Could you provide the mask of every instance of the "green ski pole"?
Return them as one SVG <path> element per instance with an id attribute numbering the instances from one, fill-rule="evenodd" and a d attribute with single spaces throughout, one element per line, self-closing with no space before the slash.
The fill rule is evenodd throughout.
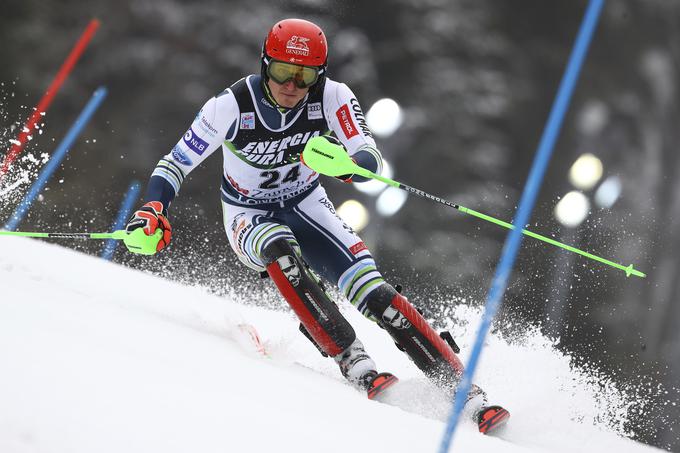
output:
<path id="1" fill-rule="evenodd" d="M 410 193 L 445 205 L 464 213 L 509 229 L 514 229 L 514 225 L 465 207 L 461 206 L 407 185 L 376 174 L 357 165 L 342 147 L 329 142 L 321 137 L 314 137 L 308 141 L 300 159 L 309 167 L 318 173 L 333 177 L 350 174 L 354 174 L 377 180 L 389 185 L 406 191 Z M 530 231 L 523 229 L 523 234 L 607 265 L 625 272 L 627 277 L 631 275 L 643 278 L 647 275 L 633 268 L 633 264 L 626 266 L 603 258 Z"/>
<path id="2" fill-rule="evenodd" d="M 128 233 L 124 230 L 118 230 L 108 233 L 59 233 L 0 231 L 0 236 L 13 236 L 43 238 L 72 239 L 109 239 L 122 240 L 130 252 L 146 255 L 151 255 L 155 254 L 157 245 L 163 234 L 161 230 L 157 230 L 153 235 L 147 236 L 141 227 Z"/>

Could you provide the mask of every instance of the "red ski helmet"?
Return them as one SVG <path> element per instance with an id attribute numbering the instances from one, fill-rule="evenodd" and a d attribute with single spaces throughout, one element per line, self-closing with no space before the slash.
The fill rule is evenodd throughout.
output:
<path id="1" fill-rule="evenodd" d="M 319 79 L 317 83 L 322 80 L 326 70 L 328 50 L 326 38 L 321 28 L 314 23 L 301 19 L 292 18 L 283 20 L 276 23 L 269 32 L 264 42 L 262 54 L 262 75 L 266 78 L 266 69 L 272 59 L 291 64 L 315 67 L 319 69 Z"/>

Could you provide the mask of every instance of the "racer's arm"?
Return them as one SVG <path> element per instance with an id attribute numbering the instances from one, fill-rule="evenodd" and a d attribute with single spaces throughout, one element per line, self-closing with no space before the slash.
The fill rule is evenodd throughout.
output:
<path id="1" fill-rule="evenodd" d="M 156 246 L 156 251 L 160 251 L 169 244 L 171 237 L 171 226 L 167 217 L 169 205 L 178 193 L 181 185 L 187 175 L 219 147 L 229 130 L 236 125 L 235 119 L 238 118 L 238 108 L 229 89 L 221 94 L 210 99 L 199 112 L 186 134 L 182 137 L 172 150 L 159 161 L 150 178 L 145 197 L 146 203 L 131 216 L 126 226 L 126 230 L 129 234 L 141 227 L 147 236 L 153 236 L 158 229 L 164 232 Z M 132 252 L 136 249 L 128 247 Z"/>
<path id="2" fill-rule="evenodd" d="M 162 203 L 165 212 L 179 192 L 181 185 L 188 174 L 199 165 L 220 146 L 228 132 L 235 126 L 238 116 L 238 107 L 231 90 L 227 90 L 219 95 L 208 100 L 195 118 L 188 130 L 169 153 L 161 158 L 154 170 L 149 181 L 144 201 L 158 201 Z"/>
<path id="3" fill-rule="evenodd" d="M 377 148 L 371 132 L 367 126 L 363 112 L 355 95 L 347 85 L 333 81 L 328 80 L 324 94 L 324 102 L 325 114 L 330 128 L 335 134 L 357 164 L 377 174 L 382 173 L 382 157 L 380 152 Z M 352 176 L 352 182 L 365 182 L 369 179 L 361 176 Z"/>

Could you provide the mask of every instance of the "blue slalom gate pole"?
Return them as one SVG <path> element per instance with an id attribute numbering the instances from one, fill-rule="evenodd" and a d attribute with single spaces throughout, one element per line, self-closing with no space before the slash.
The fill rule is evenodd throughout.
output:
<path id="1" fill-rule="evenodd" d="M 107 89 L 104 87 L 99 87 L 95 92 L 56 149 L 47 164 L 42 170 L 39 175 L 22 201 L 15 210 L 4 228 L 8 231 L 14 231 L 25 216 L 34 200 L 39 194 L 70 149 L 70 148 L 82 131 L 107 95 Z"/>
<path id="2" fill-rule="evenodd" d="M 137 181 L 133 181 L 129 187 L 122 202 L 116 219 L 110 231 L 116 231 L 124 228 L 125 222 L 129 215 L 133 205 L 139 194 L 141 185 Z M 115 251 L 118 241 L 113 239 L 108 239 L 105 243 L 100 257 L 106 260 L 111 260 Z"/>
<path id="3" fill-rule="evenodd" d="M 442 440 L 439 453 L 448 453 L 456 427 L 462 412 L 483 347 L 484 341 L 501 301 L 523 237 L 522 230 L 529 222 L 530 216 L 557 138 L 584 60 L 605 0 L 590 0 L 568 63 L 540 141 L 531 170 L 520 201 L 514 224 L 515 228 L 510 231 L 506 239 L 501 257 L 491 284 L 484 312 L 468 363 L 455 395 L 453 407 Z"/>

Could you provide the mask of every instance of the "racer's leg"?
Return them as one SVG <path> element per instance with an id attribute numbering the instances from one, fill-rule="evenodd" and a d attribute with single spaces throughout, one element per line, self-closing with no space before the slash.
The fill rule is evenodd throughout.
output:
<path id="1" fill-rule="evenodd" d="M 319 187 L 289 213 L 286 221 L 299 240 L 303 255 L 312 268 L 330 281 L 337 282 L 338 286 L 348 299 L 364 315 L 375 321 L 386 330 L 398 345 L 427 376 L 448 389 L 454 389 L 464 368 L 449 343 L 440 337 L 410 302 L 383 279 L 369 251 L 359 236 L 338 217 L 332 204 L 328 199 L 323 188 Z"/>
<path id="2" fill-rule="evenodd" d="M 302 323 L 303 331 L 324 354 L 333 357 L 345 377 L 355 385 L 365 387 L 376 374 L 375 364 L 365 351 L 352 327 L 342 315 L 335 304 L 325 293 L 300 257 L 298 244 L 291 230 L 279 220 L 264 211 L 248 208 L 237 207 L 223 203 L 225 227 L 230 243 L 240 260 L 250 267 L 258 271 L 266 271 Z"/>
<path id="3" fill-rule="evenodd" d="M 333 205 L 327 197 L 324 188 L 319 186 L 293 209 L 282 214 L 299 241 L 303 257 L 313 270 L 331 283 L 335 283 L 350 302 L 365 316 L 370 317 L 370 313 L 365 304 L 365 297 L 385 282 L 376 265 L 368 249 L 359 236 L 337 216 Z"/>

